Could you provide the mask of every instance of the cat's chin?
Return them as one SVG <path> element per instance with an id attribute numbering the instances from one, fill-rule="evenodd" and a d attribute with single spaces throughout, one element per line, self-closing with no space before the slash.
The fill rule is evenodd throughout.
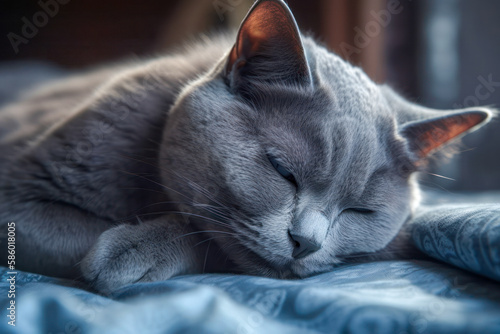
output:
<path id="1" fill-rule="evenodd" d="M 298 278 L 305 278 L 323 273 L 333 270 L 338 264 L 325 264 L 325 265 L 309 267 L 302 265 L 292 265 L 292 269 L 295 274 Z"/>
<path id="2" fill-rule="evenodd" d="M 266 265 L 262 265 L 262 263 L 245 263 L 240 266 L 240 268 L 243 274 L 247 274 L 272 278 L 285 279 L 301 279 L 327 272 L 332 270 L 342 262 L 339 259 L 338 263 L 321 264 L 315 263 L 314 259 L 309 259 L 304 259 L 287 261 L 286 263 L 275 266 Z"/>
<path id="3" fill-rule="evenodd" d="M 288 257 L 278 254 L 262 254 L 254 249 L 239 243 L 232 243 L 230 247 L 226 247 L 224 250 L 228 256 L 226 259 L 231 262 L 225 264 L 232 266 L 233 270 L 241 274 L 282 279 L 299 279 L 308 277 L 330 271 L 343 262 L 342 260 L 335 256 L 320 251 L 300 259 L 295 259 L 290 256 Z"/>

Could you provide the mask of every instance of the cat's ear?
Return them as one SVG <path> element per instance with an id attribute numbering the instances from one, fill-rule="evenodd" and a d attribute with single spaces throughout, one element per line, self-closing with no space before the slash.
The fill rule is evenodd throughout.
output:
<path id="1" fill-rule="evenodd" d="M 225 74 L 231 85 L 236 88 L 249 89 L 253 82 L 275 82 L 308 85 L 312 83 L 311 76 L 298 27 L 288 6 L 282 0 L 262 0 L 256 2 L 247 15 L 240 27 L 235 44 L 229 54 L 225 68 Z"/>
<path id="2" fill-rule="evenodd" d="M 415 154 L 418 159 L 423 159 L 429 156 L 443 145 L 468 133 L 475 130 L 489 121 L 492 116 L 492 111 L 484 108 L 476 108 L 472 109 L 466 109 L 458 111 L 448 112 L 442 115 L 423 120 L 405 123 L 400 131 L 401 135 L 408 140 L 410 150 Z"/>

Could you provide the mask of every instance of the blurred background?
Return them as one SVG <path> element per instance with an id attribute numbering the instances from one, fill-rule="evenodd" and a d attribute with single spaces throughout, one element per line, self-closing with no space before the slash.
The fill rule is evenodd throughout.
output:
<path id="1" fill-rule="evenodd" d="M 302 31 L 310 33 L 344 58 L 361 67 L 377 82 L 387 82 L 408 99 L 427 106 L 445 109 L 488 105 L 500 107 L 500 1 L 489 0 L 287 0 Z M 103 0 L 0 0 L 0 68 L 12 69 L 21 66 L 31 66 L 33 73 L 53 73 L 63 69 L 82 69 L 95 64 L 126 58 L 154 55 L 165 51 L 200 33 L 237 27 L 254 0 Z M 464 139 L 460 155 L 441 167 L 433 167 L 431 172 L 445 176 L 449 179 L 426 175 L 423 181 L 424 188 L 439 188 L 451 191 L 462 190 L 500 190 L 500 121 L 496 120 L 486 129 L 468 136 Z M 9 71 L 0 71 L 6 77 Z"/>

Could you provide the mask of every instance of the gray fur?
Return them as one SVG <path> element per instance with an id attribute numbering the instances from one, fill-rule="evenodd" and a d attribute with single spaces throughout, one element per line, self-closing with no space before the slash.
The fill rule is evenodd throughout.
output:
<path id="1" fill-rule="evenodd" d="M 198 42 L 172 55 L 143 62 L 113 65 L 43 87 L 0 111 L 0 223 L 16 222 L 18 268 L 51 275 L 75 277 L 81 274 L 101 291 L 109 291 L 128 283 L 164 279 L 180 274 L 208 271 L 236 272 L 277 277 L 304 277 L 328 270 L 361 254 L 383 254 L 392 240 L 402 254 L 408 246 L 396 237 L 418 203 L 415 175 L 419 168 L 408 141 L 399 132 L 406 124 L 443 114 L 408 103 L 387 87 L 375 84 L 359 69 L 343 61 L 308 37 L 301 37 L 313 84 L 307 84 L 251 79 L 252 91 L 241 95 L 225 74 L 226 57 L 234 42 L 233 37 L 219 36 Z M 294 243 L 289 234 L 290 230 L 322 241 L 322 248 L 300 260 L 292 258 Z M 281 177 L 266 158 L 267 153 L 276 156 L 294 174 L 298 187 Z M 369 208 L 375 213 L 365 214 L 344 210 L 358 207 Z"/>

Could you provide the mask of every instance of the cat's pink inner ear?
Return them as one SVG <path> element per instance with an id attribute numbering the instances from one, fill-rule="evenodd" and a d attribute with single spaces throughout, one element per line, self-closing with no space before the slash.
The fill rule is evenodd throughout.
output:
<path id="1" fill-rule="evenodd" d="M 243 66 L 247 60 L 256 55 L 266 55 L 270 54 L 269 49 L 276 48 L 280 48 L 283 55 L 291 52 L 302 58 L 302 63 L 306 64 L 303 48 L 298 29 L 293 16 L 284 2 L 279 0 L 267 0 L 262 1 L 258 1 L 250 11 L 241 25 L 236 42 L 230 53 L 226 69 L 227 71 L 231 71 L 235 63 L 239 61 L 238 67 Z M 299 68 L 298 71 L 309 71 L 305 65 L 304 68 Z"/>
<path id="2" fill-rule="evenodd" d="M 488 112 L 480 111 L 466 111 L 468 112 L 459 113 L 414 123 L 408 125 L 403 129 L 403 133 L 409 140 L 411 148 L 419 158 L 424 158 L 431 154 L 432 152 L 453 139 L 458 137 L 485 121 L 489 116 Z"/>

